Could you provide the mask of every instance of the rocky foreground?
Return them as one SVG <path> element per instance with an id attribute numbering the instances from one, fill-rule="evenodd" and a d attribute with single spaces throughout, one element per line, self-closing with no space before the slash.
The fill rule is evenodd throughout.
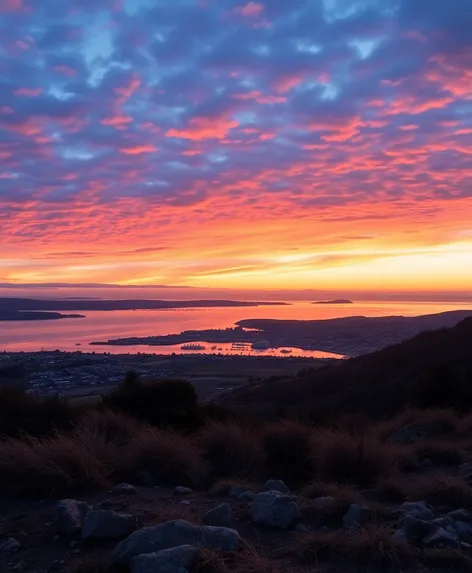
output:
<path id="1" fill-rule="evenodd" d="M 122 483 L 103 493 L 58 501 L 2 502 L 1 510 L 0 570 L 30 573 L 102 573 L 110 571 L 129 571 L 133 573 L 189 573 L 196 571 L 271 573 L 286 571 L 312 571 L 315 563 L 320 571 L 375 571 L 384 569 L 403 571 L 447 571 L 468 570 L 472 563 L 472 508 L 445 506 L 434 507 L 425 501 L 381 504 L 372 500 L 367 489 L 360 494 L 341 486 L 332 488 L 332 495 L 314 495 L 317 486 L 309 487 L 299 494 L 291 492 L 282 480 L 270 480 L 258 488 L 221 481 L 210 492 L 200 493 L 186 487 L 165 488 L 154 485 L 152 475 L 142 472 L 137 477 L 137 485 Z M 472 464 L 463 464 L 460 474 L 472 478 Z"/>

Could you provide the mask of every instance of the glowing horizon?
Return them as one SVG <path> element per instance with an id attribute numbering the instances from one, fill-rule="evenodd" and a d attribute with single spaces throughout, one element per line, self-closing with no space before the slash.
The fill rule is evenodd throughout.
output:
<path id="1" fill-rule="evenodd" d="M 293 0 L 281 3 L 274 0 L 176 0 L 171 5 L 153 0 L 0 0 L 0 284 L 109 283 L 127 286 L 175 285 L 200 289 L 365 291 L 466 292 L 472 289 L 472 70 L 471 1 L 457 0 L 452 8 L 440 0 Z"/>

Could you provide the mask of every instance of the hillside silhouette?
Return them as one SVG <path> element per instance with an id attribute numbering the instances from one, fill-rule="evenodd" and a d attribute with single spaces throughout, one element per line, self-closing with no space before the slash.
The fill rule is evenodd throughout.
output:
<path id="1" fill-rule="evenodd" d="M 450 407 L 460 411 L 472 410 L 472 317 L 468 317 L 452 328 L 424 332 L 408 340 L 372 353 L 329 365 L 317 370 L 301 371 L 297 376 L 265 381 L 255 386 L 240 388 L 223 401 L 233 407 L 246 409 L 259 414 L 273 414 L 282 408 L 287 411 L 311 413 L 316 417 L 329 417 L 344 414 L 355 414 L 379 418 L 396 413 L 408 405 L 419 407 Z"/>

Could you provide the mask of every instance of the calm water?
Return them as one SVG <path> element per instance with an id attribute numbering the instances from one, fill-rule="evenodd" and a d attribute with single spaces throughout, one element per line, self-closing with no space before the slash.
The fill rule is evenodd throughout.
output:
<path id="1" fill-rule="evenodd" d="M 199 330 L 203 329 L 232 327 L 237 320 L 252 318 L 296 319 L 323 319 L 347 316 L 379 316 L 396 315 L 411 316 L 470 308 L 470 303 L 453 303 L 399 302 L 365 302 L 347 305 L 316 305 L 298 302 L 288 306 L 278 306 L 234 308 L 190 309 L 143 311 L 82 312 L 86 317 L 82 319 L 66 319 L 54 321 L 34 321 L 0 322 L 0 350 L 17 351 L 61 350 L 90 352 L 133 353 L 141 352 L 163 354 L 182 351 L 180 345 L 163 347 L 133 346 L 87 346 L 92 341 L 104 341 L 114 338 L 171 334 L 190 329 Z M 242 349 L 233 349 L 231 344 L 218 344 L 216 349 L 210 349 L 215 345 L 206 343 L 206 350 L 201 352 L 223 352 L 229 354 L 240 354 Z M 292 353 L 287 355 L 323 357 L 334 356 L 329 353 L 292 349 Z M 262 354 L 280 354 L 280 349 L 276 351 L 264 351 Z M 244 353 L 261 354 L 261 351 L 244 350 Z"/>

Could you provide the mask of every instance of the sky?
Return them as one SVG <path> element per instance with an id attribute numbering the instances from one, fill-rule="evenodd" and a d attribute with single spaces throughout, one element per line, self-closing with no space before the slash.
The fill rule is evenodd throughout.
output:
<path id="1" fill-rule="evenodd" d="M 465 292 L 472 289 L 472 0 L 452 0 L 121 0 L 0 0 L 0 284 L 102 283 L 137 286 L 176 285 L 195 288 L 364 290 Z"/>

